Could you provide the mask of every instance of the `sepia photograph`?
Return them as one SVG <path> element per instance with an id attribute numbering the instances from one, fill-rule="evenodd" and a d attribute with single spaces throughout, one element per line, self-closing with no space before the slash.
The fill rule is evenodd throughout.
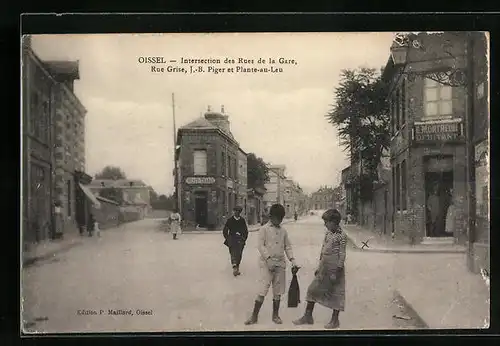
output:
<path id="1" fill-rule="evenodd" d="M 342 331 L 477 329 L 489 328 L 490 311 L 489 32 L 423 32 L 42 34 L 21 36 L 21 180 L 20 231 L 21 333 L 25 335 L 72 333 Z"/>

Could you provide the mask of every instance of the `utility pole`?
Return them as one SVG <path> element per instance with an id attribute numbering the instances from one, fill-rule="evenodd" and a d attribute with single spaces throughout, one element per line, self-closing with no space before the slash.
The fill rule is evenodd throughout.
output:
<path id="1" fill-rule="evenodd" d="M 173 128 L 173 142 L 174 164 L 174 192 L 175 206 L 178 212 L 182 215 L 180 209 L 180 195 L 179 190 L 178 171 L 178 167 L 176 155 L 177 151 L 177 142 L 176 129 L 175 106 L 175 97 L 173 92 L 172 95 L 172 106 Z"/>

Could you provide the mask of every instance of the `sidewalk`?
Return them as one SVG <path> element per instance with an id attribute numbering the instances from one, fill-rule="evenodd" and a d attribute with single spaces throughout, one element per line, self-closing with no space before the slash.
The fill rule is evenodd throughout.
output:
<path id="1" fill-rule="evenodd" d="M 355 224 L 342 224 L 342 227 L 352 245 L 359 250 L 383 253 L 465 253 L 466 251 L 465 246 L 455 245 L 446 245 L 448 244 L 438 245 L 420 244 L 412 245 L 405 243 L 400 240 L 393 240 L 388 234 L 387 236 L 379 234 Z"/>
<path id="2" fill-rule="evenodd" d="M 86 239 L 90 238 L 86 231 L 83 236 L 78 233 L 69 233 L 64 235 L 64 238 L 55 240 L 47 240 L 38 244 L 33 244 L 29 250 L 22 253 L 22 263 L 23 267 L 27 267 L 41 261 L 45 261 L 58 254 L 69 250 L 74 247 L 82 245 L 85 243 Z M 123 225 L 102 229 L 101 232 L 107 232 L 119 229 L 121 227 L 125 227 L 139 223 L 143 220 L 139 220 L 121 224 Z M 95 233 L 92 237 L 96 237 Z"/>
<path id="3" fill-rule="evenodd" d="M 462 254 L 450 254 L 437 253 L 424 256 L 418 255 L 406 255 L 398 257 L 394 268 L 396 293 L 408 308 L 414 311 L 427 327 L 433 329 L 459 329 L 482 328 L 488 327 L 490 314 L 490 294 L 489 289 L 481 276 L 468 271 L 466 265 L 466 257 Z"/>
<path id="4" fill-rule="evenodd" d="M 43 261 L 48 259 L 52 257 L 61 252 L 67 251 L 76 246 L 83 244 L 85 236 L 81 236 L 78 234 L 66 234 L 63 239 L 53 240 L 48 240 L 41 243 L 32 245 L 30 249 L 22 254 L 22 266 L 27 267 L 32 265 L 39 261 Z"/>

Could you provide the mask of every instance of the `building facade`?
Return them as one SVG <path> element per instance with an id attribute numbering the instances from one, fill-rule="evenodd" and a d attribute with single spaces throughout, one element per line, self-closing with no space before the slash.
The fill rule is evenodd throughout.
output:
<path id="1" fill-rule="evenodd" d="M 23 38 L 22 75 L 22 95 L 23 163 L 22 167 L 23 181 L 23 243 L 26 247 L 30 244 L 49 239 L 54 236 L 53 191 L 53 178 L 52 174 L 53 164 L 52 148 L 53 144 L 53 99 L 52 91 L 55 81 L 49 73 L 43 63 L 33 51 L 31 45 L 31 38 Z"/>
<path id="2" fill-rule="evenodd" d="M 481 267 L 490 271 L 490 208 L 489 201 L 490 197 L 489 146 L 489 118 L 490 120 L 489 107 L 488 44 L 485 33 L 471 33 L 471 47 L 470 63 L 473 70 L 472 75 L 473 84 L 472 85 L 474 100 L 472 104 L 473 123 L 474 133 L 472 138 L 474 149 L 474 169 L 475 221 L 474 233 L 471 240 L 473 244 L 470 254 L 470 267 L 473 272 L 479 272 Z"/>
<path id="3" fill-rule="evenodd" d="M 231 133 L 229 120 L 222 107 L 221 112 L 214 112 L 209 109 L 204 116 L 180 128 L 177 137 L 177 144 L 180 148 L 176 156 L 179 172 L 179 181 L 177 192 L 179 196 L 181 213 L 183 219 L 188 226 L 197 226 L 212 229 L 216 229 L 222 227 L 226 219 L 231 215 L 233 207 L 238 204 L 238 192 L 248 185 L 243 175 L 239 176 L 238 163 L 242 156 L 239 144 Z"/>
<path id="4" fill-rule="evenodd" d="M 144 218 L 151 212 L 151 202 L 150 187 L 141 180 L 129 179 L 120 179 L 116 180 L 106 179 L 94 179 L 88 186 L 94 195 L 99 196 L 102 189 L 113 188 L 119 191 L 121 200 L 123 201 L 122 206 L 126 211 L 137 212 L 140 220 Z"/>
<path id="5" fill-rule="evenodd" d="M 254 189 L 248 189 L 247 206 L 247 222 L 251 225 L 261 223 L 263 213 L 265 208 L 263 198 L 266 192 L 265 188 L 256 188 Z"/>
<path id="6" fill-rule="evenodd" d="M 238 168 L 237 189 L 237 200 L 236 204 L 242 207 L 242 216 L 247 219 L 248 216 L 248 204 L 247 173 L 248 175 L 247 168 L 247 154 L 239 147 L 238 154 Z"/>
<path id="7" fill-rule="evenodd" d="M 86 205 L 87 201 L 79 185 L 90 182 L 84 173 L 85 169 L 85 120 L 86 110 L 74 93 L 74 81 L 79 79 L 79 72 L 78 61 L 47 61 L 46 65 L 56 82 L 53 95 L 54 107 L 54 197 L 62 206 L 63 226 L 65 232 L 77 232 L 79 224 L 85 225 L 89 215 L 89 211 Z"/>
<path id="8" fill-rule="evenodd" d="M 315 192 L 311 193 L 311 200 L 310 205 L 313 210 L 326 210 L 334 207 L 334 189 L 326 186 L 322 186 Z"/>
<path id="9" fill-rule="evenodd" d="M 88 197 L 80 198 L 82 191 L 74 181 L 88 182 L 92 178 L 85 173 L 84 126 L 85 109 L 73 91 L 73 81 L 79 78 L 78 62 L 64 61 L 42 61 L 33 50 L 31 43 L 31 37 L 23 38 L 22 61 L 22 107 L 23 135 L 22 140 L 23 150 L 23 211 L 23 243 L 25 248 L 34 243 L 61 237 L 65 234 L 77 230 L 75 207 L 84 205 L 90 201 Z M 56 206 L 60 213 L 55 214 Z"/>
<path id="10" fill-rule="evenodd" d="M 417 243 L 434 238 L 448 239 L 457 243 L 465 243 L 467 236 L 465 220 L 466 203 L 465 199 L 467 183 L 465 153 L 464 123 L 466 108 L 466 89 L 462 86 L 450 86 L 439 82 L 436 76 L 444 70 L 465 68 L 465 41 L 461 35 L 452 33 L 434 34 L 423 33 L 414 36 L 412 45 L 426 49 L 408 48 L 405 64 L 390 58 L 382 77 L 388 82 L 392 133 L 390 153 L 392 180 L 391 228 L 396 237 L 404 238 L 411 243 Z M 446 213 L 451 202 L 455 205 L 455 226 L 452 233 L 446 233 Z M 402 49 L 395 43 L 391 49 L 393 56 Z M 439 216 L 431 218 L 431 214 Z"/>
<path id="11" fill-rule="evenodd" d="M 268 170 L 269 177 L 269 181 L 265 184 L 266 192 L 263 199 L 265 208 L 268 209 L 272 204 L 278 203 L 284 205 L 284 201 L 285 181 L 286 177 L 285 175 L 286 165 L 269 165 L 269 172 Z"/>

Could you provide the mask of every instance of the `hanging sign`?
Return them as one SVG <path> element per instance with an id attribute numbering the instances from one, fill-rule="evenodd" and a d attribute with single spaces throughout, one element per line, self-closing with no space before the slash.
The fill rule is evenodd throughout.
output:
<path id="1" fill-rule="evenodd" d="M 199 184 L 202 185 L 210 185 L 215 183 L 215 178 L 213 177 L 187 177 L 185 181 L 186 181 L 186 184 L 191 185 Z"/>

